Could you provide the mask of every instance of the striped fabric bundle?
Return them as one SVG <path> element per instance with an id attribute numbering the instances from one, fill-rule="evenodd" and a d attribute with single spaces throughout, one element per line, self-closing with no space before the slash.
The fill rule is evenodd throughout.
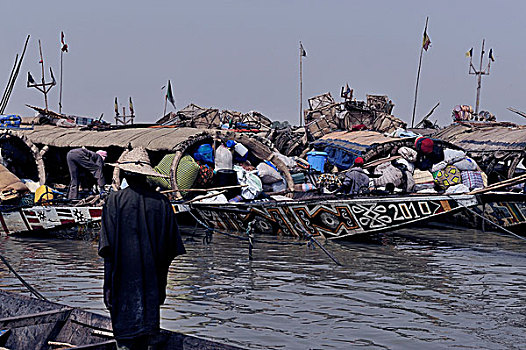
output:
<path id="1" fill-rule="evenodd" d="M 481 171 L 462 171 L 461 175 L 462 181 L 462 183 L 466 186 L 471 190 L 477 188 L 484 188 L 484 183 Z"/>

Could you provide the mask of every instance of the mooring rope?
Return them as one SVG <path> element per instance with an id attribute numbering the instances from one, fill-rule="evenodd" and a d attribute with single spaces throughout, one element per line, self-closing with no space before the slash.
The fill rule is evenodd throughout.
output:
<path id="1" fill-rule="evenodd" d="M 458 205 L 462 207 L 472 214 L 477 216 L 489 223 L 500 229 L 506 233 L 519 239 L 526 241 L 526 238 L 516 234 L 513 232 L 500 225 L 480 214 L 460 203 L 459 200 L 455 199 L 450 196 L 447 196 L 451 199 L 456 201 Z"/>
<path id="2" fill-rule="evenodd" d="M 40 293 L 33 287 L 22 278 L 14 269 L 2 255 L 0 255 L 0 259 L 7 267 L 20 281 L 27 289 L 39 299 L 46 301 L 50 301 Z"/>
<path id="3" fill-rule="evenodd" d="M 214 232 L 231 237 L 239 239 L 244 241 L 248 241 L 250 246 L 249 258 L 251 259 L 251 252 L 254 242 L 267 244 L 284 245 L 309 245 L 314 244 L 321 248 L 324 253 L 333 261 L 340 266 L 342 265 L 325 247 L 310 234 L 304 231 L 305 237 L 310 240 L 307 242 L 279 242 L 267 240 L 258 239 L 254 238 L 251 233 L 252 229 L 250 223 L 247 229 L 246 236 L 242 236 L 233 234 L 226 232 L 210 227 L 192 213 L 192 211 L 189 211 L 190 215 L 201 225 L 210 232 Z"/>

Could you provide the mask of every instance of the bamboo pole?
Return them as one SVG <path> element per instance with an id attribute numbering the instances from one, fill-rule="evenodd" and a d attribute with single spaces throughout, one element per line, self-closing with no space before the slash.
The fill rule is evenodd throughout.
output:
<path id="1" fill-rule="evenodd" d="M 18 75 L 20 70 L 21 65 L 27 48 L 28 42 L 30 38 L 30 35 L 28 35 L 25 42 L 23 51 L 19 61 L 15 72 L 5 99 L 5 100 L 1 102 L 3 103 L 0 107 L 0 114 L 4 114 L 3 113 L 6 107 L 11 94 Z"/>
<path id="2" fill-rule="evenodd" d="M 8 93 L 11 82 L 13 78 L 14 72 L 15 72 L 18 60 L 18 54 L 16 54 L 15 61 L 7 83 L 5 88 L 4 93 L 0 102 L 0 114 L 3 114 L 3 108 L 4 102 Z"/>
<path id="3" fill-rule="evenodd" d="M 476 189 L 466 194 L 478 194 L 487 192 L 504 187 L 511 186 L 522 182 L 526 182 L 526 174 L 524 174 L 517 177 L 510 179 L 504 180 L 500 182 L 484 188 Z"/>

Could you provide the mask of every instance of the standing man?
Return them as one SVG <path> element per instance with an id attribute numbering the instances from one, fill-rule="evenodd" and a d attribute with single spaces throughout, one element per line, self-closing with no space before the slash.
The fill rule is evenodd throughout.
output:
<path id="1" fill-rule="evenodd" d="M 169 177 L 156 172 L 151 166 L 146 150 L 142 148 L 136 148 L 124 155 L 122 161 L 116 164 L 110 164 L 122 170 L 129 186 L 123 190 L 111 193 L 103 209 L 99 248 L 99 255 L 104 258 L 104 301 L 110 312 L 112 321 L 114 335 L 119 349 L 146 349 L 160 329 L 160 306 L 165 302 L 168 270 L 173 259 L 185 252 L 172 206 L 166 197 L 150 188 L 146 180 L 147 176 Z"/>
<path id="2" fill-rule="evenodd" d="M 68 199 L 78 199 L 78 178 L 79 168 L 84 169 L 90 172 L 96 180 L 99 187 L 99 191 L 103 192 L 103 190 L 105 183 L 103 172 L 104 161 L 107 155 L 107 151 L 99 150 L 95 152 L 82 148 L 71 149 L 67 154 L 67 162 L 70 174 L 70 184 L 68 194 Z"/>

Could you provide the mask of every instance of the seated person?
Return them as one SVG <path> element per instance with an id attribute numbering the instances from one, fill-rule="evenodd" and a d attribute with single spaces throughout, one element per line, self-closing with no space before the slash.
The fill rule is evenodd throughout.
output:
<path id="1" fill-rule="evenodd" d="M 424 137 L 418 137 L 415 142 L 415 149 L 417 152 L 417 158 L 414 164 L 417 169 L 422 170 L 430 170 L 434 164 L 438 163 L 444 160 L 444 152 L 442 146 L 434 142 L 432 139 Z"/>
<path id="2" fill-rule="evenodd" d="M 353 166 L 346 172 L 342 187 L 343 193 L 355 195 L 354 194 L 366 193 L 369 192 L 369 177 L 363 168 L 364 162 L 362 157 L 357 157 L 354 162 Z"/>

